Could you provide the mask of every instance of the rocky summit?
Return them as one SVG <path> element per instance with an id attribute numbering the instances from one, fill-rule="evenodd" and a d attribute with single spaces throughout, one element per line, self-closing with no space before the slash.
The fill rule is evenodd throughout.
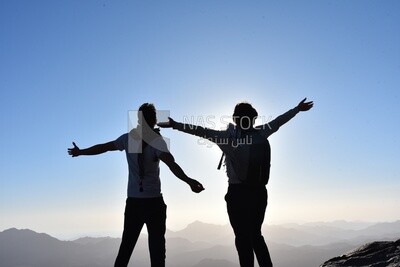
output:
<path id="1" fill-rule="evenodd" d="M 370 267 L 400 267 L 400 238 L 396 241 L 384 241 L 369 243 L 358 248 L 348 253 L 338 257 L 333 258 L 327 261 L 319 267 L 331 267 L 350 266 L 355 267 L 359 266 Z"/>

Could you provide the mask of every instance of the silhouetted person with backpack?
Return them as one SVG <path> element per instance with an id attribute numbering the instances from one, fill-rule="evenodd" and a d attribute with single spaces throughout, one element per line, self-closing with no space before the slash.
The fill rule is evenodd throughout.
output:
<path id="1" fill-rule="evenodd" d="M 128 196 L 125 209 L 124 228 L 121 245 L 115 263 L 115 267 L 126 267 L 128 263 L 141 231 L 144 224 L 147 226 L 149 247 L 151 263 L 151 267 L 165 267 L 165 257 L 166 207 L 161 192 L 161 186 L 159 174 L 159 160 L 163 161 L 170 169 L 176 177 L 187 183 L 191 187 L 192 191 L 198 193 L 204 190 L 203 186 L 197 181 L 188 177 L 175 161 L 160 133 L 158 129 L 154 128 L 157 122 L 156 115 L 156 110 L 153 104 L 144 103 L 139 109 L 138 114 L 138 127 L 110 142 L 93 146 L 85 149 L 79 149 L 74 142 L 74 147 L 68 149 L 68 153 L 74 157 L 82 155 L 95 155 L 116 150 L 125 151 L 129 169 Z"/>
<path id="2" fill-rule="evenodd" d="M 254 267 L 254 252 L 260 267 L 271 267 L 272 263 L 268 249 L 261 232 L 262 226 L 267 205 L 267 194 L 266 185 L 269 179 L 270 163 L 270 146 L 267 138 L 301 111 L 307 111 L 312 108 L 314 102 L 307 102 L 305 98 L 297 106 L 268 123 L 258 127 L 254 127 L 254 122 L 259 113 L 248 103 L 240 103 L 236 105 L 233 115 L 234 124 L 229 124 L 227 130 L 219 131 L 188 124 L 179 123 L 170 118 L 168 123 L 159 123 L 159 127 L 169 127 L 190 134 L 205 138 L 217 144 L 223 152 L 229 183 L 228 191 L 225 197 L 230 222 L 235 234 L 235 243 L 241 267 Z"/>

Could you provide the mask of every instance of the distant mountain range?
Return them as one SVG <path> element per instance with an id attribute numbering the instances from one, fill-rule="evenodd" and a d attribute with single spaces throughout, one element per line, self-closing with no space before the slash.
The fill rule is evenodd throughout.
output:
<path id="1" fill-rule="evenodd" d="M 362 228 L 360 223 L 351 223 L 343 222 L 333 223 L 291 224 L 268 226 L 264 227 L 263 232 L 268 244 L 272 258 L 276 266 L 283 267 L 307 267 L 318 266 L 329 259 L 345 253 L 365 243 L 380 240 L 395 240 L 400 238 L 400 221 L 388 223 L 364 224 Z M 43 233 L 39 233 L 29 230 L 18 230 L 14 228 L 0 232 L 0 262 L 2 267 L 99 267 L 112 266 L 118 250 L 120 239 L 107 237 L 98 238 L 86 237 L 71 241 L 62 241 Z M 237 255 L 234 245 L 234 238 L 233 233 L 229 225 L 218 225 L 208 224 L 197 221 L 178 231 L 167 231 L 167 266 L 174 267 L 239 267 Z M 133 253 L 130 266 L 143 267 L 150 267 L 146 234 L 141 236 Z"/>
<path id="2" fill-rule="evenodd" d="M 377 224 L 355 222 L 357 223 L 339 221 L 335 222 L 321 223 L 294 224 L 272 225 L 265 225 L 263 229 L 263 233 L 267 240 L 274 243 L 286 244 L 293 246 L 303 246 L 308 245 L 319 246 L 328 245 L 334 243 L 348 243 L 352 245 L 357 245 L 376 240 L 391 240 L 396 237 L 400 237 L 400 220 L 395 222 L 385 223 L 375 223 Z M 223 245 L 231 245 L 234 241 L 233 231 L 229 225 L 220 225 L 206 224 L 199 221 L 195 221 L 182 230 L 174 232 L 172 231 L 167 231 L 167 237 L 179 237 L 184 238 L 193 242 L 202 242 L 213 243 Z M 360 228 L 361 223 L 366 227 Z M 341 228 L 344 224 L 345 228 Z"/>

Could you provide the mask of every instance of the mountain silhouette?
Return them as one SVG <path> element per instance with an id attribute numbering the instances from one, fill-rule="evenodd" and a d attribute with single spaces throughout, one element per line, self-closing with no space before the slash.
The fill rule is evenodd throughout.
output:
<path id="1" fill-rule="evenodd" d="M 174 232 L 172 231 L 167 231 L 167 237 L 180 237 L 196 242 L 211 242 L 213 243 L 231 245 L 234 239 L 232 228 L 228 224 L 224 225 L 218 225 L 205 223 L 198 221 L 196 221 L 186 226 L 187 227 L 179 231 Z"/>
<path id="2" fill-rule="evenodd" d="M 329 259 L 345 253 L 367 242 L 378 240 L 387 240 L 394 241 L 400 237 L 400 222 L 369 224 L 362 229 L 341 229 L 329 223 L 313 226 L 309 224 L 299 225 L 298 224 L 266 226 L 263 231 L 268 243 L 274 264 L 280 267 L 303 267 L 318 266 Z M 43 233 L 38 233 L 31 230 L 18 230 L 14 228 L 0 232 L 0 267 L 55 267 L 101 267 L 112 266 L 115 259 L 121 238 L 101 237 L 97 238 L 85 237 L 70 241 L 63 241 Z M 178 231 L 167 231 L 167 267 L 207 267 L 212 266 L 225 267 L 238 266 L 238 260 L 232 231 L 228 225 L 217 225 L 204 223 L 197 221 Z M 149 259 L 147 237 L 144 233 L 139 239 L 132 257 L 132 266 L 141 267 L 150 267 Z M 289 234 L 293 234 L 300 240 L 294 240 Z"/>
<path id="3" fill-rule="evenodd" d="M 115 255 L 119 244 L 116 240 L 109 240 L 112 242 L 103 245 L 102 253 L 99 253 L 99 250 L 94 250 L 92 246 L 87 246 L 69 241 L 61 241 L 46 234 L 40 233 L 25 229 L 19 230 L 14 228 L 0 232 L 0 261 L 2 267 L 26 266 L 49 267 L 55 266 L 60 267 L 67 267 L 90 266 L 95 267 L 112 266 L 113 262 L 111 255 Z"/>

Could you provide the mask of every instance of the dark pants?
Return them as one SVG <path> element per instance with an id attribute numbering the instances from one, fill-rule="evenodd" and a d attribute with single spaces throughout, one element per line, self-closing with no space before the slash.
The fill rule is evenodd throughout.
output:
<path id="1" fill-rule="evenodd" d="M 235 243 L 238 254 L 241 267 L 254 267 L 254 253 L 255 253 L 260 267 L 271 267 L 272 263 L 268 249 L 261 232 L 261 228 L 264 220 L 265 211 L 267 206 L 267 191 L 265 186 L 252 187 L 241 184 L 230 184 L 225 198 L 230 222 L 235 234 Z"/>
<path id="2" fill-rule="evenodd" d="M 122 241 L 119 250 L 114 267 L 126 267 L 128 263 L 141 231 L 144 224 L 146 224 L 148 233 L 148 239 L 151 263 L 151 267 L 165 267 L 165 243 L 166 221 L 166 206 L 161 196 L 157 198 L 146 198 L 142 199 L 138 198 L 128 198 L 126 202 L 124 225 L 124 229 L 122 237 Z"/>

